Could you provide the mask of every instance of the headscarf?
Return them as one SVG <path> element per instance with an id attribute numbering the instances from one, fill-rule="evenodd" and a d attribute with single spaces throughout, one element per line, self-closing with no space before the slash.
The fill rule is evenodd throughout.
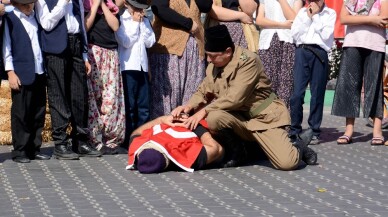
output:
<path id="1" fill-rule="evenodd" d="M 345 6 L 349 12 L 353 15 L 369 15 L 369 13 L 371 9 L 376 1 L 377 0 L 346 0 L 345 2 Z"/>

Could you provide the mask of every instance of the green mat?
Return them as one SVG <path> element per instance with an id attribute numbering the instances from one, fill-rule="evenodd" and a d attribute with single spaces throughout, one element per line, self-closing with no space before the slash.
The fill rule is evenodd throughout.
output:
<path id="1" fill-rule="evenodd" d="M 335 91 L 333 90 L 326 90 L 325 95 L 324 105 L 325 107 L 329 107 L 331 108 L 332 106 L 334 94 Z M 309 107 L 311 95 L 309 90 L 306 90 L 305 99 L 304 98 L 305 104 L 306 105 L 308 105 Z"/>

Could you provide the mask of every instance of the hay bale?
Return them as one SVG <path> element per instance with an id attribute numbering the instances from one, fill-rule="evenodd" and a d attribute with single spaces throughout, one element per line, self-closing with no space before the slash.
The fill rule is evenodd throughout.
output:
<path id="1" fill-rule="evenodd" d="M 11 92 L 8 81 L 5 80 L 1 81 L 0 94 L 0 145 L 12 145 L 11 124 L 10 118 L 11 104 L 12 103 L 11 96 Z M 47 142 L 51 140 L 51 119 L 48 110 L 48 106 L 46 106 L 46 118 L 45 123 L 42 134 L 43 140 L 43 142 Z"/>

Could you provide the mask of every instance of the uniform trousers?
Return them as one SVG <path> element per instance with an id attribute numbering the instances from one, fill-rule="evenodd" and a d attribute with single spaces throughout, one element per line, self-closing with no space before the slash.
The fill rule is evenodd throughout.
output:
<path id="1" fill-rule="evenodd" d="M 11 124 L 12 142 L 14 150 L 12 152 L 12 158 L 21 157 L 32 157 L 39 152 L 42 142 L 42 130 L 44 126 L 46 107 L 46 75 L 36 75 L 35 80 L 31 85 L 21 85 L 19 91 L 12 90 L 11 93 L 12 100 L 11 111 Z"/>
<path id="2" fill-rule="evenodd" d="M 264 130 L 249 130 L 248 122 L 250 121 L 239 112 L 229 112 L 221 110 L 209 112 L 206 120 L 208 123 L 209 128 L 213 133 L 225 128 L 232 129 L 241 139 L 252 141 L 256 141 L 264 151 L 275 168 L 281 170 L 291 170 L 297 167 L 300 159 L 298 150 L 291 143 L 286 130 L 282 127 L 275 127 Z"/>
<path id="3" fill-rule="evenodd" d="M 48 98 L 51 117 L 52 129 L 52 137 L 55 145 L 66 144 L 69 138 L 68 134 L 65 132 L 70 124 L 72 128 L 71 136 L 74 141 L 86 142 L 88 137 L 87 123 L 88 113 L 88 95 L 86 75 L 85 64 L 82 54 L 83 52 L 83 47 L 80 33 L 73 35 L 69 34 L 67 47 L 62 53 L 58 54 L 45 53 L 45 62 L 48 75 L 47 83 L 48 87 Z"/>

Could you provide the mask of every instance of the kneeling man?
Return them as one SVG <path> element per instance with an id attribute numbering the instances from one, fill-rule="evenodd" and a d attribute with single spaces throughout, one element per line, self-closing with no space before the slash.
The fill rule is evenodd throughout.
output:
<path id="1" fill-rule="evenodd" d="M 186 105 L 180 106 L 172 111 L 172 116 L 177 117 L 182 113 L 196 112 L 184 122 L 185 126 L 190 129 L 195 129 L 202 119 L 206 119 L 210 132 L 217 132 L 223 129 L 232 129 L 240 138 L 257 142 L 264 151 L 274 167 L 281 170 L 291 170 L 296 168 L 301 160 L 310 165 L 317 164 L 317 154 L 306 145 L 311 141 L 312 135 L 311 129 L 299 137 L 306 137 L 301 139 L 293 146 L 284 127 L 290 126 L 290 116 L 285 104 L 271 91 L 271 83 L 266 75 L 262 64 L 258 56 L 252 52 L 234 45 L 226 26 L 219 25 L 205 29 L 205 50 L 209 64 L 206 71 L 206 77 L 195 93 Z"/>

